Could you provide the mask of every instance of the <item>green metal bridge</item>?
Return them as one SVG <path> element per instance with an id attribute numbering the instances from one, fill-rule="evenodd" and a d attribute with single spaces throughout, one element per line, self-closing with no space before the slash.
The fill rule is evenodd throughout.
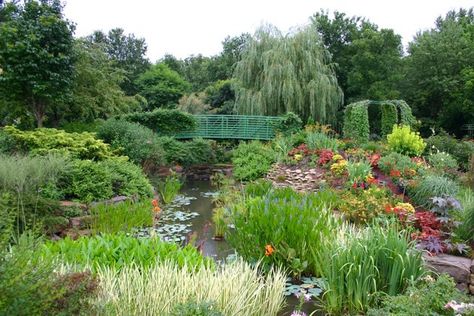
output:
<path id="1" fill-rule="evenodd" d="M 202 137 L 202 138 L 217 139 L 245 139 L 270 140 L 275 137 L 275 127 L 280 119 L 279 117 L 267 116 L 228 115 L 194 115 L 197 122 L 197 128 L 192 131 L 182 132 L 174 136 L 179 139 Z"/>

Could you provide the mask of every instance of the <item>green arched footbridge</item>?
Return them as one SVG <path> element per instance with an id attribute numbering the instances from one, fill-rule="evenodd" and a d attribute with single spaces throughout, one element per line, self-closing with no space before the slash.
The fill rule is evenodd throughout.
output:
<path id="1" fill-rule="evenodd" d="M 280 117 L 268 116 L 229 115 L 194 115 L 197 122 L 197 126 L 195 130 L 191 131 L 183 132 L 176 134 L 175 137 L 180 139 L 201 137 L 211 139 L 245 139 L 270 140 L 275 137 L 275 126 L 280 121 Z"/>

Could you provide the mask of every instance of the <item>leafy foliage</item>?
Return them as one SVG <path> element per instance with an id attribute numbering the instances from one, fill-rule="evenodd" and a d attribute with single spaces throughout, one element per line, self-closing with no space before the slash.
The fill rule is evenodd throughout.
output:
<path id="1" fill-rule="evenodd" d="M 391 152 L 387 155 L 382 156 L 378 162 L 378 166 L 382 172 L 383 172 L 387 175 L 395 176 L 396 175 L 400 176 L 406 179 L 412 179 L 416 174 L 419 166 L 407 156 L 396 152 Z"/>
<path id="2" fill-rule="evenodd" d="M 130 122 L 123 120 L 109 119 L 100 126 L 97 132 L 97 137 L 101 139 L 130 158 L 134 162 L 143 165 L 143 166 L 151 164 L 156 165 L 163 165 L 166 163 L 164 149 L 158 136 L 150 129 L 140 124 Z"/>
<path id="3" fill-rule="evenodd" d="M 416 115 L 430 127 L 442 127 L 451 132 L 461 135 L 466 132 L 462 130 L 463 124 L 472 123 L 474 119 L 474 102 L 472 86 L 474 78 L 474 12 L 472 8 L 455 11 L 450 11 L 443 17 L 437 18 L 434 28 L 419 33 L 409 45 L 408 50 L 409 55 L 406 59 L 406 72 L 404 86 L 404 94 L 413 106 Z"/>
<path id="4" fill-rule="evenodd" d="M 344 111 L 344 127 L 343 131 L 346 138 L 351 138 L 357 141 L 363 142 L 368 141 L 370 131 L 368 110 L 367 109 L 367 102 L 364 101 L 348 105 Z"/>
<path id="5" fill-rule="evenodd" d="M 121 269 L 127 266 L 135 265 L 141 268 L 154 266 L 157 263 L 162 263 L 166 261 L 170 261 L 181 267 L 185 265 L 189 268 L 198 268 L 204 265 L 208 267 L 212 267 L 213 263 L 212 259 L 203 257 L 193 246 L 188 245 L 183 248 L 176 244 L 163 242 L 157 238 L 143 239 L 138 239 L 134 237 L 123 234 L 105 234 L 91 237 L 82 237 L 77 240 L 72 240 L 68 238 L 57 241 L 46 242 L 40 250 L 42 256 L 52 258 L 56 256 L 60 257 L 62 261 L 81 267 L 90 267 L 94 272 L 101 268 L 109 267 L 113 269 Z"/>
<path id="6" fill-rule="evenodd" d="M 47 114 L 57 110 L 57 105 L 67 100 L 70 94 L 74 69 L 75 54 L 74 53 L 73 24 L 63 18 L 62 13 L 62 7 L 59 1 L 53 0 L 45 1 L 25 1 L 22 5 L 16 2 L 10 2 L 2 10 L 4 14 L 0 29 L 0 63 L 2 67 L 0 92 L 5 100 L 12 100 L 14 105 L 24 107 L 26 111 L 34 116 L 38 127 L 42 127 Z"/>
<path id="7" fill-rule="evenodd" d="M 381 306 L 378 308 L 373 308 L 368 311 L 367 316 L 373 316 L 392 315 L 396 316 L 409 315 L 452 315 L 453 311 L 445 307 L 448 302 L 453 300 L 464 301 L 468 298 L 455 287 L 456 284 L 452 278 L 446 274 L 442 274 L 435 279 L 431 277 L 427 276 L 421 279 L 409 286 L 404 294 L 395 296 L 387 296 L 382 298 Z"/>
<path id="8" fill-rule="evenodd" d="M 152 188 L 150 183 L 143 173 L 141 168 L 127 161 L 115 160 L 107 160 L 100 162 L 96 162 L 88 160 L 77 160 L 73 161 L 71 170 L 65 174 L 63 179 L 64 183 L 63 190 L 65 196 L 69 198 L 76 199 L 87 202 L 105 200 L 117 195 L 145 197 L 150 197 L 152 193 Z"/>
<path id="9" fill-rule="evenodd" d="M 467 171 L 469 164 L 469 160 L 474 154 L 474 143 L 466 141 L 458 140 L 452 136 L 446 135 L 435 135 L 426 139 L 427 146 L 425 151 L 429 153 L 444 152 L 452 155 L 463 169 Z"/>
<path id="10" fill-rule="evenodd" d="M 454 176 L 458 168 L 458 164 L 456 160 L 450 154 L 442 152 L 438 152 L 440 153 L 435 153 L 428 156 L 428 161 L 431 166 L 435 172 L 441 175 Z"/>
<path id="11" fill-rule="evenodd" d="M 301 130 L 303 125 L 303 123 L 300 117 L 294 113 L 292 112 L 288 112 L 280 117 L 280 120 L 275 128 L 276 131 L 284 134 L 285 135 L 290 135 L 295 133 Z"/>
<path id="12" fill-rule="evenodd" d="M 330 56 L 317 33 L 311 26 L 283 36 L 275 27 L 261 27 L 249 42 L 241 60 L 237 64 L 234 75 L 236 82 L 236 108 L 239 113 L 258 115 L 280 115 L 291 111 L 298 115 L 304 122 L 311 118 L 315 121 L 326 123 L 335 123 L 336 113 L 343 101 L 343 95 L 338 85 L 334 71 L 330 63 Z"/>
<path id="13" fill-rule="evenodd" d="M 416 133 L 411 131 L 409 126 L 400 126 L 394 125 L 393 128 L 392 133 L 387 136 L 388 147 L 389 149 L 402 154 L 410 156 L 418 156 L 422 154 L 426 146 L 426 144 L 420 136 Z"/>
<path id="14" fill-rule="evenodd" d="M 10 151 L 21 153 L 29 153 L 33 155 L 60 154 L 68 157 L 82 159 L 102 160 L 118 156 L 110 149 L 110 147 L 101 140 L 96 139 L 94 134 L 85 132 L 83 133 L 68 133 L 64 131 L 50 128 L 42 128 L 31 131 L 22 131 L 12 126 L 7 126 L 2 129 L 10 138 L 14 145 L 10 147 Z"/>
<path id="15" fill-rule="evenodd" d="M 161 135 L 167 135 L 184 131 L 188 131 L 192 130 L 196 127 L 197 123 L 192 115 L 176 110 L 158 109 L 150 112 L 144 112 L 134 113 L 122 116 L 119 118 L 132 122 L 139 123 L 155 131 Z"/>
<path id="16" fill-rule="evenodd" d="M 146 101 L 141 96 L 126 96 L 120 87 L 126 79 L 126 75 L 116 68 L 117 66 L 111 61 L 103 50 L 102 46 L 83 40 L 78 40 L 75 44 L 75 51 L 77 55 L 77 60 L 75 64 L 75 74 L 72 89 L 72 96 L 70 101 L 68 102 L 59 110 L 50 115 L 53 124 L 57 124 L 61 120 L 72 121 L 76 121 L 80 120 L 90 122 L 98 118 L 104 119 L 114 115 L 140 110 Z"/>
<path id="17" fill-rule="evenodd" d="M 0 249 L 0 314 L 7 315 L 44 315 L 48 314 L 61 315 L 81 314 L 87 311 L 88 313 L 95 311 L 88 301 L 94 296 L 97 287 L 97 281 L 87 273 L 59 275 L 55 273 L 55 265 L 51 258 L 39 258 L 36 254 L 37 247 L 41 247 L 41 242 L 26 234 L 20 237 L 17 243 L 9 249 Z"/>
<path id="18" fill-rule="evenodd" d="M 260 141 L 252 141 L 247 143 L 241 142 L 237 148 L 233 152 L 232 161 L 234 166 L 233 173 L 236 178 L 240 180 L 254 180 L 264 175 L 268 171 L 275 160 L 275 155 L 272 149 L 268 146 L 263 145 Z"/>
<path id="19" fill-rule="evenodd" d="M 142 74 L 139 77 L 136 82 L 139 89 L 140 94 L 148 100 L 147 107 L 148 110 L 152 110 L 158 108 L 173 108 L 188 89 L 190 85 L 177 73 L 164 64 L 160 63 L 153 66 Z"/>
<path id="20" fill-rule="evenodd" d="M 170 315 L 173 316 L 222 316 L 222 313 L 216 311 L 213 304 L 205 302 L 200 303 L 192 302 L 189 302 L 176 305 L 174 309 Z"/>
<path id="21" fill-rule="evenodd" d="M 125 34 L 124 30 L 120 28 L 111 29 L 107 35 L 100 31 L 96 31 L 86 38 L 88 41 L 97 45 L 101 45 L 114 67 L 120 70 L 125 75 L 125 79 L 120 85 L 127 95 L 135 95 L 138 91 L 136 80 L 139 76 L 149 68 L 150 64 L 146 56 L 147 46 L 144 38 L 136 38 L 134 34 Z"/>

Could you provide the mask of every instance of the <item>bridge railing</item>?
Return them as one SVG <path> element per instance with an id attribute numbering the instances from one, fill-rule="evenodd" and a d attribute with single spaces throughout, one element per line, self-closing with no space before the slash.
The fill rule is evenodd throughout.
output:
<path id="1" fill-rule="evenodd" d="M 194 131 L 182 132 L 174 136 L 177 138 L 193 138 L 198 137 L 216 139 L 250 139 L 269 140 L 275 138 L 275 127 L 280 119 L 279 117 L 267 116 L 228 115 L 194 115 L 197 121 L 197 127 Z"/>

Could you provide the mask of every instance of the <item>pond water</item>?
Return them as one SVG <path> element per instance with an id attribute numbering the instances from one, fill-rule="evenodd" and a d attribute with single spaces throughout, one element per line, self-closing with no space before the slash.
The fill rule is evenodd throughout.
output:
<path id="1" fill-rule="evenodd" d="M 160 223 L 161 229 L 158 234 L 165 235 L 169 238 L 179 241 L 186 241 L 194 232 L 197 238 L 196 243 L 200 248 L 203 254 L 220 261 L 225 259 L 235 254 L 234 249 L 224 240 L 213 240 L 214 230 L 212 220 L 213 206 L 212 199 L 214 194 L 217 194 L 216 189 L 211 186 L 209 181 L 195 180 L 187 180 L 181 189 L 180 194 L 173 203 L 168 206 L 163 207 L 162 221 Z M 291 314 L 294 308 L 299 303 L 294 295 L 287 297 L 287 305 L 285 309 L 278 316 L 286 316 Z M 303 310 L 309 315 L 314 309 L 311 303 L 307 303 L 303 306 Z M 157 183 L 158 179 L 152 179 L 152 182 Z M 316 315 L 324 315 L 322 314 L 313 314 Z"/>

